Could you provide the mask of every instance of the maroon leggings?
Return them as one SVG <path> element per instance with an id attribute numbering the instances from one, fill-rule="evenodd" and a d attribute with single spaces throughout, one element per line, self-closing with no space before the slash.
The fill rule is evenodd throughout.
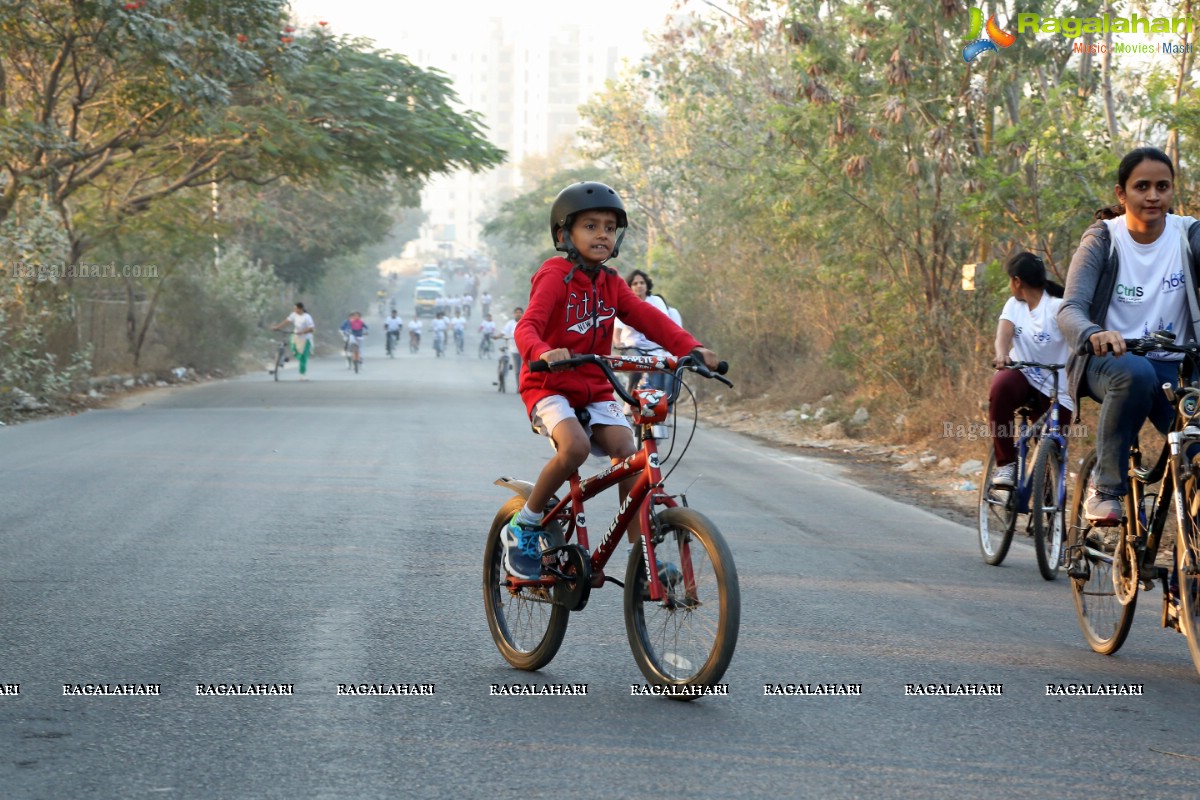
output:
<path id="1" fill-rule="evenodd" d="M 1050 407 L 1050 398 L 1033 388 L 1020 370 L 1000 369 L 994 373 L 990 384 L 988 417 L 989 421 L 989 430 L 993 432 L 993 444 L 997 467 L 1015 462 L 1017 457 L 1015 441 L 1018 430 L 1014 419 L 1017 408 L 1027 404 L 1033 413 L 1031 421 L 1035 421 Z M 1060 404 L 1058 414 L 1058 420 L 1064 435 L 1071 420 L 1071 412 Z"/>

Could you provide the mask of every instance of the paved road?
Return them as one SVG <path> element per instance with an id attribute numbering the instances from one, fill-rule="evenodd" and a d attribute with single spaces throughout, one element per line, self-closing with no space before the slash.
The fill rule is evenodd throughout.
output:
<path id="1" fill-rule="evenodd" d="M 1016 547 L 1002 569 L 982 565 L 970 530 L 855 487 L 833 465 L 766 447 L 723 431 L 701 429 L 670 483 L 723 529 L 736 557 L 743 595 L 742 636 L 728 675 L 729 696 L 682 704 L 629 693 L 642 680 L 626 645 L 618 588 L 600 590 L 573 620 L 559 657 L 539 675 L 512 672 L 494 650 L 482 611 L 479 579 L 484 529 L 508 492 L 491 484 L 499 474 L 533 477 L 550 450 L 526 426 L 518 397 L 494 392 L 491 363 L 467 357 L 436 361 L 427 350 L 388 361 L 372 348 L 363 375 L 349 375 L 337 359 L 317 359 L 308 383 L 257 376 L 155 394 L 140 408 L 89 413 L 0 430 L 0 686 L 20 684 L 19 695 L 0 695 L 0 796 L 7 798 L 207 798 L 560 797 L 1187 797 L 1200 787 L 1200 685 L 1180 637 L 1157 629 L 1155 604 L 1146 601 L 1125 649 L 1110 659 L 1090 653 L 1077 630 L 1065 581 L 1042 582 L 1029 547 Z M 1144 683 L 1142 697 L 1049 698 L 1046 683 Z M 587 683 L 587 697 L 492 697 L 492 683 Z M 764 696 L 765 683 L 862 684 L 859 697 Z M 1003 684 L 1001 697 L 906 696 L 906 684 Z M 338 696 L 338 683 L 434 684 L 433 694 L 392 697 Z M 197 696 L 198 684 L 292 684 L 292 696 Z M 63 687 L 90 684 L 159 684 L 160 696 L 66 696 Z"/>

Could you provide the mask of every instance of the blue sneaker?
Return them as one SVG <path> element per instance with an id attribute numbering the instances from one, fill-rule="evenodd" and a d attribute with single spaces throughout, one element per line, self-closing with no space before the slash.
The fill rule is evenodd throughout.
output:
<path id="1" fill-rule="evenodd" d="M 672 563 L 667 563 L 656 557 L 656 569 L 666 597 L 682 593 L 683 574 L 679 567 Z M 647 584 L 643 586 L 642 597 L 643 601 L 650 601 L 650 588 Z"/>
<path id="2" fill-rule="evenodd" d="M 517 522 L 517 513 L 510 521 L 502 533 L 502 545 L 504 549 L 502 561 L 502 566 L 512 577 L 522 580 L 534 580 L 541 576 L 541 537 L 544 530 L 539 526 L 526 526 Z"/>
<path id="3" fill-rule="evenodd" d="M 659 578 L 665 589 L 669 591 L 684 580 L 680 568 L 674 564 L 665 563 L 656 557 L 656 566 Z"/>

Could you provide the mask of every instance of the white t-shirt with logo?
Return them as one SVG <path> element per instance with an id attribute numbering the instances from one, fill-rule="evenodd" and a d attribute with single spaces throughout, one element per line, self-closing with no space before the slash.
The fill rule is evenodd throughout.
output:
<path id="1" fill-rule="evenodd" d="M 1030 309 L 1027 303 L 1010 296 L 1001 313 L 1000 319 L 1010 321 L 1015 327 L 1013 342 L 1008 357 L 1014 361 L 1030 361 L 1048 364 L 1066 364 L 1069 354 L 1069 348 L 1058 327 L 1056 317 L 1063 300 L 1045 293 L 1035 309 Z M 1053 390 L 1053 372 L 1039 368 L 1026 368 L 1021 371 L 1032 386 L 1049 398 Z M 1073 412 L 1074 408 L 1067 385 L 1066 372 L 1063 368 L 1058 374 L 1058 403 Z"/>
<path id="2" fill-rule="evenodd" d="M 1105 221 L 1118 255 L 1118 275 L 1105 321 L 1105 327 L 1127 338 L 1147 337 L 1162 329 L 1175 333 L 1180 344 L 1192 338 L 1187 328 L 1188 315 L 1179 229 L 1181 218 L 1168 214 L 1163 234 L 1151 244 L 1140 244 L 1129 235 L 1125 215 Z M 1147 357 L 1169 360 L 1181 360 L 1182 354 L 1152 353 Z"/>

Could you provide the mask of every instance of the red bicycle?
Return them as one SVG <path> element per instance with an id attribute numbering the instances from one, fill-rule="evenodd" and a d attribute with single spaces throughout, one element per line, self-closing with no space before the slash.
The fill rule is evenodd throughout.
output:
<path id="1" fill-rule="evenodd" d="M 638 452 L 591 477 L 570 476 L 566 498 L 551 498 L 543 518 L 544 536 L 542 576 L 534 580 L 516 580 L 503 569 L 501 532 L 531 492 L 532 483 L 505 477 L 495 481 L 519 495 L 505 503 L 496 514 L 486 541 L 483 576 L 484 603 L 492 636 L 503 657 L 517 669 L 536 670 L 551 662 L 561 645 L 571 612 L 585 608 L 592 590 L 610 581 L 624 588 L 624 613 L 629 644 L 641 672 L 653 685 L 671 688 L 715 686 L 724 674 L 735 650 L 740 618 L 740 596 L 736 571 L 728 546 L 712 521 L 666 491 L 653 427 L 664 421 L 684 384 L 681 376 L 686 370 L 727 384 L 724 361 L 715 374 L 692 355 L 677 359 L 664 356 L 625 357 L 584 355 L 557 362 L 553 366 L 598 365 L 612 384 L 615 392 L 635 410 L 643 438 Z M 583 503 L 631 476 L 638 479 L 593 553 L 590 548 Z M 628 394 L 615 372 L 665 371 L 675 376 L 670 391 L 639 388 Z M 603 570 L 634 519 L 640 520 L 641 535 L 629 555 L 623 583 Z M 692 699 L 694 693 L 662 692 L 675 699 Z M 532 362 L 531 371 L 550 369 L 544 362 Z"/>

